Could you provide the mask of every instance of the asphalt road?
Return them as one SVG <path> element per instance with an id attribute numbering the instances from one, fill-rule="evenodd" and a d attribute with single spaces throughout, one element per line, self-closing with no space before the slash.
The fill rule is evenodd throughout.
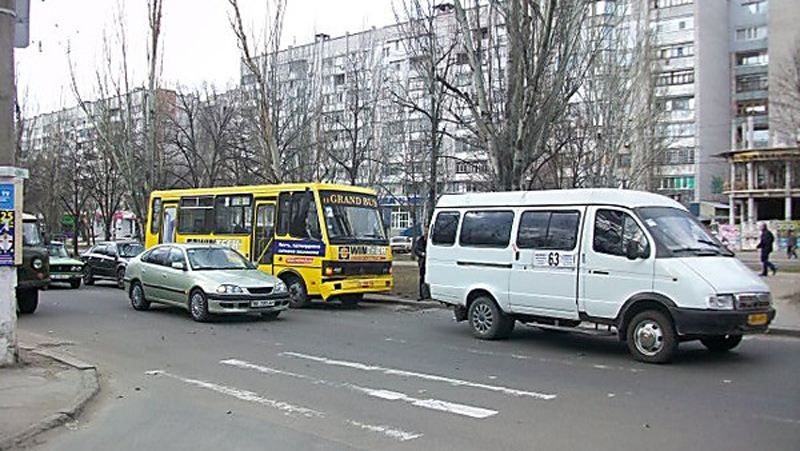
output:
<path id="1" fill-rule="evenodd" d="M 761 449 L 797 451 L 800 436 L 800 340 L 768 336 L 749 337 L 734 353 L 713 356 L 696 343 L 684 344 L 673 365 L 641 365 L 630 358 L 624 345 L 614 339 L 552 333 L 519 325 L 509 342 L 480 342 L 472 338 L 465 323 L 454 323 L 446 310 L 411 310 L 392 305 L 367 304 L 351 310 L 331 304 L 288 313 L 275 322 L 256 318 L 230 318 L 207 324 L 196 324 L 181 310 L 157 308 L 149 312 L 132 311 L 121 289 L 100 286 L 75 290 L 53 290 L 43 293 L 38 312 L 19 320 L 21 330 L 64 340 L 66 351 L 97 365 L 103 377 L 101 394 L 78 423 L 42 436 L 38 450 L 173 449 L 411 449 L 568 450 L 583 449 L 718 450 Z"/>

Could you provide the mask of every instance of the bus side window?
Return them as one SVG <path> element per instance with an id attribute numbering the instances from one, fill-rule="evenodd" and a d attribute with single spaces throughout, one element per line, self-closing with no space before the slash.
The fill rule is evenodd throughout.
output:
<path id="1" fill-rule="evenodd" d="M 158 234 L 160 229 L 160 225 L 162 204 L 161 198 L 154 198 L 152 205 L 150 222 L 151 220 L 150 234 Z"/>

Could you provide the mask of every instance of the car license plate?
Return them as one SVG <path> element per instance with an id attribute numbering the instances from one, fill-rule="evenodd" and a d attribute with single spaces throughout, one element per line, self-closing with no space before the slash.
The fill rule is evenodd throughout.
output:
<path id="1" fill-rule="evenodd" d="M 255 308 L 264 307 L 270 307 L 274 306 L 274 301 L 270 300 L 261 300 L 259 301 L 251 301 L 251 307 Z"/>
<path id="2" fill-rule="evenodd" d="M 69 275 L 55 274 L 50 277 L 53 280 L 65 280 L 69 278 Z"/>
<path id="3" fill-rule="evenodd" d="M 759 314 L 749 314 L 747 320 L 747 324 L 751 326 L 758 326 L 767 324 L 768 319 L 768 315 L 764 313 Z"/>

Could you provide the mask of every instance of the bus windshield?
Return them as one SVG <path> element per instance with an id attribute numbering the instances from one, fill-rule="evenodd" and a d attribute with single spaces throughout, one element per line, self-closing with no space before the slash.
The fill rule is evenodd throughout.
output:
<path id="1" fill-rule="evenodd" d="M 375 196 L 357 193 L 322 191 L 321 197 L 328 237 L 332 244 L 357 243 L 384 244 L 388 243 Z"/>

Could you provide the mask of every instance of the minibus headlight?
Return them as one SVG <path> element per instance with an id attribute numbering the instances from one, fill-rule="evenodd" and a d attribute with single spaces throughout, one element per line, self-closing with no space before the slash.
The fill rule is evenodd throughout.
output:
<path id="1" fill-rule="evenodd" d="M 241 287 L 234 285 L 226 284 L 218 287 L 216 291 L 221 294 L 240 294 L 244 293 L 244 291 Z"/>
<path id="2" fill-rule="evenodd" d="M 287 292 L 287 288 L 286 284 L 282 281 L 277 281 L 274 286 L 273 289 L 273 293 L 278 294 L 282 294 Z"/>
<path id="3" fill-rule="evenodd" d="M 733 310 L 735 298 L 732 294 L 722 294 L 724 295 L 708 296 L 708 305 L 709 309 L 720 310 Z"/>

